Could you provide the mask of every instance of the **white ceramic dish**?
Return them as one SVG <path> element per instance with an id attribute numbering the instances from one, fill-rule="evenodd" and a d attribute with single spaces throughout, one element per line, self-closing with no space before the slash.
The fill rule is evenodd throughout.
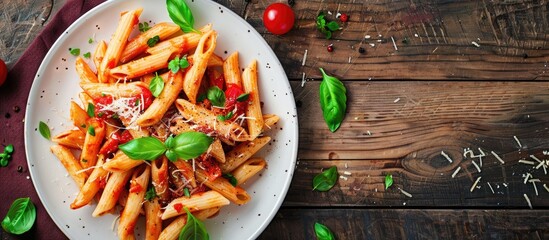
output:
<path id="1" fill-rule="evenodd" d="M 87 13 L 70 26 L 49 51 L 39 68 L 28 99 L 25 124 L 25 137 L 26 151 L 31 177 L 39 196 L 47 211 L 59 228 L 71 239 L 116 239 L 116 232 L 112 229 L 117 215 L 111 214 L 97 218 L 91 217 L 95 204 L 73 211 L 68 207 L 77 194 L 77 186 L 57 159 L 48 149 L 53 143 L 43 138 L 36 129 L 40 121 L 47 122 L 53 136 L 72 127 L 69 118 L 69 101 L 74 100 L 79 102 L 77 95 L 80 90 L 78 84 L 78 77 L 74 69 L 75 57 L 69 53 L 69 48 L 81 48 L 81 54 L 94 50 L 97 43 L 89 44 L 88 40 L 91 36 L 97 41 L 104 40 L 108 41 L 116 26 L 120 12 L 141 7 L 145 8 L 139 21 L 151 21 L 151 24 L 163 21 L 170 21 L 164 2 L 141 0 L 132 1 L 107 1 Z M 218 45 L 215 53 L 224 58 L 234 51 L 239 51 L 241 66 L 246 65 L 253 59 L 258 59 L 261 98 L 264 103 L 264 112 L 278 114 L 281 118 L 276 128 L 269 131 L 274 141 L 257 155 L 265 156 L 269 168 L 243 186 L 253 198 L 248 204 L 241 206 L 232 205 L 225 207 L 217 217 L 204 221 L 212 239 L 254 239 L 264 230 L 279 209 L 289 187 L 294 169 L 297 153 L 298 130 L 295 103 L 289 82 L 279 61 L 266 42 L 248 23 L 228 9 L 212 1 L 201 0 L 199 1 L 187 1 L 194 14 L 196 26 L 213 23 L 214 29 L 218 31 Z M 143 220 L 136 227 L 136 237 L 143 238 Z"/>

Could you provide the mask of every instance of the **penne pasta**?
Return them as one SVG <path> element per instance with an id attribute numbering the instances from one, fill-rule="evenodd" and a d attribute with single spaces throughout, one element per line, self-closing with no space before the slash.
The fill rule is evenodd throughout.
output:
<path id="1" fill-rule="evenodd" d="M 233 84 L 234 84 L 240 87 L 242 86 L 242 80 L 239 63 L 239 56 L 238 52 L 234 51 L 223 63 L 223 69 L 224 77 L 226 85 Z"/>
<path id="2" fill-rule="evenodd" d="M 159 43 L 153 47 L 147 49 L 146 52 L 152 55 L 167 51 L 175 51 L 179 53 L 184 53 L 189 51 L 192 49 L 196 48 L 199 42 L 202 35 L 196 32 L 190 32 L 179 36 L 168 39 Z M 209 24 L 198 30 L 204 33 L 210 31 L 212 26 Z"/>
<path id="3" fill-rule="evenodd" d="M 90 118 L 88 122 L 87 132 L 84 140 L 84 144 L 82 148 L 82 152 L 80 158 L 80 164 L 82 168 L 87 169 L 93 166 L 95 166 L 100 148 L 105 136 L 105 131 L 104 122 L 100 121 L 95 118 Z"/>
<path id="4" fill-rule="evenodd" d="M 168 63 L 171 55 L 174 52 L 166 51 L 156 54 L 147 56 L 127 63 L 111 69 L 110 72 L 111 77 L 121 80 L 128 80 L 136 78 L 168 67 Z"/>
<path id="5" fill-rule="evenodd" d="M 137 124 L 142 127 L 147 126 L 151 126 L 158 123 L 162 118 L 168 109 L 173 103 L 176 99 L 182 88 L 183 84 L 183 75 L 181 71 L 174 73 L 170 71 L 163 90 L 154 100 L 147 110 L 137 119 Z"/>
<path id="6" fill-rule="evenodd" d="M 175 199 L 167 205 L 161 217 L 163 220 L 171 218 L 185 213 L 183 207 L 187 208 L 191 212 L 212 208 L 228 205 L 230 201 L 222 195 L 216 191 L 209 191 L 201 193 L 195 194 L 189 197 L 180 197 Z"/>
<path id="7" fill-rule="evenodd" d="M 87 122 L 89 118 L 89 116 L 85 110 L 81 108 L 78 104 L 73 101 L 71 101 L 70 112 L 70 118 L 75 126 L 79 128 L 80 130 L 85 131 L 86 131 L 87 126 Z"/>
<path id="8" fill-rule="evenodd" d="M 234 170 L 232 172 L 233 177 L 237 180 L 237 185 L 241 185 L 266 167 L 266 161 L 262 158 L 251 158 L 246 161 Z"/>
<path id="9" fill-rule="evenodd" d="M 254 60 L 244 71 L 242 75 L 242 80 L 244 92 L 249 93 L 249 104 L 246 111 L 246 117 L 248 129 L 250 140 L 254 139 L 262 133 L 264 124 L 262 111 L 261 110 L 261 105 L 259 97 L 259 91 L 257 77 L 257 62 Z"/>
<path id="10" fill-rule="evenodd" d="M 263 114 L 264 127 L 262 128 L 265 130 L 270 129 L 275 125 L 277 124 L 280 119 L 280 117 L 274 114 Z"/>
<path id="11" fill-rule="evenodd" d="M 83 58 L 77 56 L 76 61 L 76 68 L 75 66 L 76 71 L 80 78 L 81 82 L 92 82 L 97 83 L 98 81 L 97 77 L 86 62 L 85 62 Z"/>
<path id="12" fill-rule="evenodd" d="M 263 137 L 260 137 L 253 140 L 253 141 L 241 143 L 229 152 L 227 153 L 226 158 L 226 162 L 220 165 L 222 172 L 231 172 L 251 157 L 271 140 L 271 138 L 267 136 Z"/>
<path id="13" fill-rule="evenodd" d="M 168 160 L 166 157 L 162 157 L 153 161 L 151 165 L 151 174 L 152 184 L 159 199 L 164 205 L 168 203 L 170 197 L 168 171 Z"/>
<path id="14" fill-rule="evenodd" d="M 213 180 L 207 178 L 207 174 L 204 170 L 197 168 L 195 172 L 197 180 L 211 189 L 219 193 L 232 202 L 236 204 L 245 204 L 251 199 L 247 192 L 243 188 L 233 186 L 228 180 L 222 177 L 218 177 Z"/>
<path id="15" fill-rule="evenodd" d="M 128 198 L 125 205 L 120 217 L 118 228 L 118 237 L 121 239 L 127 239 L 133 237 L 134 228 L 136 224 L 138 218 L 142 207 L 144 197 L 147 190 L 147 187 L 150 176 L 150 167 L 146 165 L 143 165 L 134 170 L 130 182 L 130 186 Z"/>
<path id="16" fill-rule="evenodd" d="M 105 53 L 107 49 L 107 45 L 105 41 L 100 41 L 96 48 L 96 49 L 93 56 L 93 60 L 96 70 L 96 72 L 99 72 L 100 65 L 105 55 Z"/>
<path id="17" fill-rule="evenodd" d="M 77 160 L 69 149 L 60 145 L 52 145 L 50 148 L 51 152 L 58 158 L 69 174 L 77 184 L 78 188 L 82 188 L 84 185 L 88 176 L 86 172 L 82 170 L 82 168 Z"/>
<path id="18" fill-rule="evenodd" d="M 147 89 L 147 87 L 144 83 L 140 82 L 133 82 L 126 84 L 120 84 L 98 83 L 81 83 L 80 85 L 83 90 L 93 99 L 102 97 L 107 95 L 111 96 L 124 97 L 130 97 L 138 95 L 142 93 L 143 88 Z"/>
<path id="19" fill-rule="evenodd" d="M 118 151 L 111 160 L 106 162 L 103 166 L 104 169 L 108 171 L 115 172 L 124 172 L 129 170 L 140 165 L 145 161 L 141 160 L 135 160 L 131 159 L 125 154 L 121 151 Z"/>
<path id="20" fill-rule="evenodd" d="M 136 37 L 129 41 L 123 51 L 120 58 L 120 62 L 124 63 L 128 62 L 140 54 L 144 52 L 149 48 L 148 41 L 152 38 L 158 36 L 161 42 L 162 41 L 174 34 L 180 30 L 179 26 L 172 23 L 162 22 L 155 25 L 148 30 L 140 34 Z"/>
<path id="21" fill-rule="evenodd" d="M 82 207 L 90 203 L 93 199 L 97 192 L 99 192 L 100 188 L 104 186 L 107 180 L 108 172 L 101 167 L 104 162 L 104 156 L 100 155 L 94 169 L 85 183 L 78 194 L 74 201 L 70 204 L 71 209 L 77 209 Z"/>
<path id="22" fill-rule="evenodd" d="M 102 194 L 98 203 L 95 209 L 92 214 L 92 216 L 97 217 L 102 215 L 110 211 L 114 207 L 117 202 L 124 187 L 132 175 L 132 170 L 122 172 L 115 172 L 111 173 L 108 179 Z"/>
<path id="23" fill-rule="evenodd" d="M 70 130 L 62 133 L 53 137 L 52 141 L 59 144 L 60 145 L 71 148 L 76 149 L 82 149 L 84 142 L 86 134 L 80 130 Z"/>
<path id="24" fill-rule="evenodd" d="M 145 235 L 145 240 L 157 240 L 159 237 L 162 230 L 161 207 L 158 199 L 154 199 L 151 201 L 145 201 L 144 204 L 146 222 Z"/>
<path id="25" fill-rule="evenodd" d="M 110 70 L 118 65 L 119 60 L 124 49 L 127 43 L 128 38 L 133 28 L 133 26 L 139 22 L 138 18 L 143 10 L 142 8 L 127 12 L 121 16 L 116 30 L 108 45 L 103 58 L 100 64 L 100 67 L 98 73 L 98 80 L 103 83 L 114 82 L 110 77 Z"/>
<path id="26" fill-rule="evenodd" d="M 187 71 L 184 78 L 184 84 L 183 89 L 186 95 L 190 102 L 196 103 L 197 94 L 201 84 L 202 78 L 206 70 L 208 60 L 213 53 L 216 45 L 217 35 L 214 31 L 211 31 L 204 33 L 200 40 L 193 56 L 192 63 L 190 67 Z"/>

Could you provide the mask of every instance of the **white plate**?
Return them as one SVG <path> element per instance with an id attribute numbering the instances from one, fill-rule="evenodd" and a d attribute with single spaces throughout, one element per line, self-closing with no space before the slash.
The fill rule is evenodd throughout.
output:
<path id="1" fill-rule="evenodd" d="M 170 21 L 164 2 L 145 0 L 135 1 L 107 1 L 87 13 L 71 25 L 48 52 L 38 71 L 29 96 L 25 124 L 25 139 L 26 151 L 31 177 L 39 196 L 47 211 L 59 228 L 71 239 L 116 239 L 116 233 L 112 229 L 117 215 L 112 214 L 94 219 L 91 214 L 96 204 L 72 211 L 69 206 L 77 194 L 77 186 L 57 159 L 49 150 L 50 142 L 44 139 L 36 129 L 40 121 L 46 122 L 52 130 L 52 136 L 70 128 L 69 111 L 69 103 L 72 99 L 79 103 L 77 95 L 80 90 L 78 84 L 78 77 L 74 69 L 75 57 L 69 54 L 69 48 L 80 48 L 82 54 L 95 49 L 96 43 L 89 44 L 88 40 L 91 36 L 97 41 L 104 40 L 109 41 L 121 12 L 141 7 L 145 8 L 139 21 L 151 21 L 152 24 L 163 21 Z M 243 186 L 253 198 L 248 204 L 241 206 L 233 204 L 222 209 L 220 215 L 204 221 L 212 239 L 252 239 L 258 237 L 277 212 L 287 192 L 294 170 L 297 153 L 298 130 L 295 103 L 289 82 L 279 61 L 266 42 L 248 23 L 228 9 L 212 1 L 187 1 L 194 14 L 195 28 L 211 22 L 218 35 L 216 54 L 226 58 L 232 51 L 239 51 L 241 67 L 246 66 L 253 58 L 258 60 L 261 99 L 264 104 L 264 113 L 273 113 L 279 115 L 281 119 L 276 128 L 269 131 L 274 141 L 263 151 L 258 154 L 265 157 L 268 162 L 268 167 L 262 174 Z M 143 238 L 143 229 L 142 221 L 136 231 L 136 237 Z"/>

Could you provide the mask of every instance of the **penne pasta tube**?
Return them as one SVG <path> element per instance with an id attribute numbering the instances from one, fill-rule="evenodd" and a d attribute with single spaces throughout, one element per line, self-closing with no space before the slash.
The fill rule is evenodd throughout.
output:
<path id="1" fill-rule="evenodd" d="M 234 170 L 232 172 L 233 177 L 237 180 L 237 185 L 241 185 L 266 167 L 266 161 L 262 158 L 250 158 L 245 162 Z"/>
<path id="2" fill-rule="evenodd" d="M 193 104 L 183 99 L 177 99 L 176 102 L 176 106 L 179 111 L 184 118 L 190 120 L 199 125 L 206 126 L 215 131 L 219 135 L 225 138 L 240 142 L 245 141 L 249 139 L 248 133 L 241 127 L 237 124 L 233 122 L 225 121 L 219 121 L 216 115 L 207 109 L 203 107 Z"/>
<path id="3" fill-rule="evenodd" d="M 164 88 L 162 92 L 155 98 L 150 106 L 145 111 L 137 120 L 137 124 L 142 127 L 147 126 L 151 126 L 157 124 L 162 118 L 168 109 L 173 103 L 175 101 L 181 90 L 183 85 L 183 75 L 181 71 L 179 71 L 176 73 L 169 71 L 168 79 L 166 79 Z"/>
<path id="4" fill-rule="evenodd" d="M 101 121 L 96 118 L 90 118 L 88 121 L 86 135 L 84 140 L 84 144 L 82 148 L 82 152 L 80 158 L 80 165 L 85 169 L 89 168 L 96 165 L 97 160 L 97 156 L 100 150 L 101 144 L 104 139 L 105 135 L 105 124 Z"/>
<path id="5" fill-rule="evenodd" d="M 239 63 L 239 55 L 237 51 L 234 51 L 223 63 L 223 71 L 225 82 L 227 86 L 230 84 L 234 84 L 240 87 L 242 87 L 242 81 Z"/>
<path id="6" fill-rule="evenodd" d="M 181 160 L 179 160 L 172 163 L 178 168 L 176 169 L 180 170 L 178 172 L 182 174 L 185 179 L 190 183 L 187 183 L 193 187 L 193 188 L 197 187 L 197 185 L 195 175 L 193 168 L 193 166 L 187 161 Z M 173 173 L 172 171 L 172 175 L 176 175 Z"/>
<path id="7" fill-rule="evenodd" d="M 141 160 L 135 160 L 131 159 L 125 154 L 120 150 L 119 150 L 110 161 L 107 161 L 103 166 L 104 169 L 108 171 L 115 172 L 124 172 L 129 170 L 140 165 L 145 161 Z"/>
<path id="8" fill-rule="evenodd" d="M 211 189 L 219 193 L 231 201 L 237 204 L 244 204 L 248 202 L 251 198 L 245 190 L 239 187 L 235 187 L 226 179 L 222 177 L 218 177 L 213 180 L 209 179 L 207 173 L 202 169 L 196 168 L 195 174 L 198 181 L 205 185 Z"/>
<path id="9" fill-rule="evenodd" d="M 129 41 L 123 51 L 120 58 L 120 62 L 124 63 L 128 62 L 140 54 L 144 52 L 149 48 L 148 44 L 148 40 L 154 37 L 158 36 L 161 42 L 167 38 L 180 30 L 179 26 L 172 23 L 162 22 L 155 25 L 148 30 L 140 34 L 136 37 Z"/>
<path id="10" fill-rule="evenodd" d="M 84 171 L 82 171 L 82 168 L 77 160 L 69 149 L 60 145 L 54 145 L 50 147 L 51 152 L 58 158 L 69 174 L 77 184 L 77 186 L 81 189 L 84 185 L 88 176 L 88 174 Z"/>
<path id="11" fill-rule="evenodd" d="M 167 51 L 171 51 L 175 50 L 179 53 L 184 53 L 189 51 L 197 46 L 201 38 L 202 34 L 195 32 L 189 32 L 191 33 L 186 33 L 182 35 L 168 39 L 159 43 L 153 47 L 147 49 L 146 52 L 152 55 Z M 211 30 L 211 24 L 208 24 L 198 30 L 203 33 L 207 32 Z"/>
<path id="12" fill-rule="evenodd" d="M 223 163 L 226 161 L 225 154 L 221 141 L 219 139 L 215 139 L 210 146 L 207 152 L 215 159 L 219 162 L 222 163 Z"/>
<path id="13" fill-rule="evenodd" d="M 84 145 L 84 141 L 86 134 L 80 130 L 70 130 L 62 133 L 52 138 L 52 141 L 59 144 L 60 145 L 71 148 L 76 149 L 82 149 L 83 145 Z"/>
<path id="14" fill-rule="evenodd" d="M 257 62 L 254 60 L 244 71 L 242 75 L 242 81 L 243 89 L 245 93 L 249 93 L 249 104 L 246 110 L 246 117 L 248 129 L 250 140 L 254 139 L 262 133 L 264 124 L 262 111 L 261 110 L 261 104 L 259 96 L 259 92 L 257 76 Z"/>
<path id="15" fill-rule="evenodd" d="M 280 118 L 278 115 L 274 114 L 263 114 L 264 128 L 264 130 L 270 129 L 276 124 L 277 124 L 280 119 Z"/>
<path id="16" fill-rule="evenodd" d="M 184 84 L 183 89 L 188 98 L 191 103 L 196 103 L 196 100 L 199 88 L 200 88 L 202 79 L 207 67 L 208 60 L 212 54 L 215 48 L 217 39 L 217 35 L 215 31 L 210 31 L 205 33 L 201 38 L 195 51 L 193 55 L 192 64 L 186 72 L 184 79 Z"/>
<path id="17" fill-rule="evenodd" d="M 86 125 L 89 118 L 89 116 L 85 110 L 81 108 L 78 104 L 73 101 L 71 101 L 70 112 L 70 118 L 75 126 L 79 128 L 80 130 L 85 131 L 87 126 Z"/>
<path id="18" fill-rule="evenodd" d="M 108 172 L 101 167 L 104 162 L 104 156 L 100 155 L 94 169 L 73 202 L 70 206 L 71 209 L 77 209 L 82 207 L 90 203 L 93 199 L 96 194 L 107 181 Z"/>
<path id="19" fill-rule="evenodd" d="M 88 106 L 89 103 L 93 104 L 93 100 L 88 94 L 84 92 L 80 92 L 78 96 L 79 96 L 80 101 L 82 102 L 83 106 Z M 87 115 L 87 114 L 88 113 L 84 114 Z M 87 122 L 87 117 L 86 120 Z M 83 130 L 85 130 L 84 128 Z"/>
<path id="20" fill-rule="evenodd" d="M 101 97 L 107 95 L 121 97 L 130 97 L 138 95 L 142 93 L 142 88 L 148 88 L 145 84 L 141 82 L 132 82 L 127 84 L 120 84 L 98 83 L 81 83 L 80 85 L 83 90 L 93 99 Z"/>
<path id="21" fill-rule="evenodd" d="M 92 216 L 97 217 L 102 215 L 110 211 L 114 207 L 117 202 L 120 195 L 124 187 L 132 175 L 132 170 L 122 172 L 115 172 L 111 173 L 108 179 L 100 199 L 95 209 L 92 214 Z"/>
<path id="22" fill-rule="evenodd" d="M 161 203 L 164 205 L 168 203 L 170 197 L 168 171 L 168 160 L 165 156 L 155 160 L 151 164 L 151 174 L 152 184 L 155 189 L 155 191 L 159 198 Z"/>
<path id="23" fill-rule="evenodd" d="M 185 213 L 183 207 L 187 208 L 188 210 L 192 212 L 211 208 L 223 206 L 230 204 L 229 200 L 219 193 L 215 191 L 205 191 L 207 192 L 198 193 L 194 194 L 189 197 L 180 197 L 173 200 L 166 207 L 161 217 L 163 220 L 171 218 Z"/>
<path id="24" fill-rule="evenodd" d="M 268 136 L 260 137 L 253 140 L 253 141 L 241 143 L 229 152 L 226 155 L 226 162 L 220 165 L 222 172 L 231 172 L 247 160 L 257 152 L 272 139 Z"/>
<path id="25" fill-rule="evenodd" d="M 144 204 L 146 222 L 145 239 L 148 240 L 157 240 L 159 237 L 162 230 L 161 207 L 160 201 L 156 198 L 151 201 L 145 201 Z"/>
<path id="26" fill-rule="evenodd" d="M 118 228 L 118 237 L 121 239 L 128 239 L 129 237 L 133 237 L 134 229 L 142 207 L 144 197 L 147 190 L 148 183 L 150 176 L 150 167 L 147 165 L 143 165 L 134 170 L 130 182 L 130 186 L 128 198 L 120 217 Z"/>
<path id="27" fill-rule="evenodd" d="M 159 236 L 158 240 L 174 240 L 178 239 L 180 233 L 187 221 L 187 214 L 179 216 L 175 219 L 167 226 L 163 229 Z M 200 211 L 194 212 L 193 215 L 200 220 L 204 220 L 218 213 L 221 207 L 215 207 L 213 208 L 205 209 Z"/>
<path id="28" fill-rule="evenodd" d="M 111 69 L 110 72 L 111 77 L 121 80 L 128 80 L 148 74 L 168 67 L 168 63 L 171 56 L 173 52 L 169 51 L 165 51 L 160 53 L 152 55 L 147 56 L 127 63 Z"/>
<path id="29" fill-rule="evenodd" d="M 98 73 L 98 78 L 99 82 L 105 83 L 110 82 L 114 82 L 110 77 L 110 70 L 118 65 L 120 57 L 127 43 L 128 38 L 133 28 L 133 26 L 139 22 L 138 18 L 143 10 L 144 9 L 140 8 L 135 10 L 124 13 L 121 17 L 118 24 L 117 28 L 114 33 L 109 43 L 105 52 L 104 58 L 102 59 Z"/>
<path id="30" fill-rule="evenodd" d="M 106 49 L 107 49 L 107 45 L 105 41 L 100 41 L 96 48 L 96 49 L 93 56 L 93 61 L 96 68 L 96 72 L 98 73 L 100 72 L 99 67 L 100 69 L 100 65 L 105 55 Z"/>
<path id="31" fill-rule="evenodd" d="M 96 74 L 92 71 L 88 64 L 85 62 L 83 58 L 77 56 L 75 64 L 76 66 L 76 71 L 80 78 L 81 82 L 92 82 L 97 83 L 98 81 Z"/>

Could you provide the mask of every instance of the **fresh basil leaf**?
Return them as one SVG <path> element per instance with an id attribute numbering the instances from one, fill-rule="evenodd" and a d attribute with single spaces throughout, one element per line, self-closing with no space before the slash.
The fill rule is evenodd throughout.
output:
<path id="1" fill-rule="evenodd" d="M 330 21 L 327 25 L 326 23 L 326 28 L 331 31 L 333 31 L 331 32 L 335 31 L 339 30 L 340 27 L 338 23 L 334 21 Z"/>
<path id="2" fill-rule="evenodd" d="M 220 107 L 224 107 L 226 99 L 225 94 L 219 87 L 216 86 L 210 87 L 207 92 L 207 98 L 209 99 L 213 106 Z"/>
<path id="3" fill-rule="evenodd" d="M 340 126 L 345 116 L 346 112 L 346 103 L 347 99 L 346 94 L 346 89 L 342 82 L 336 78 L 331 76 L 327 75 L 321 67 L 320 69 L 323 76 L 323 80 L 320 85 L 320 103 L 322 110 L 324 119 L 328 126 L 331 132 L 335 132 Z"/>
<path id="4" fill-rule="evenodd" d="M 335 238 L 334 234 L 332 232 L 329 228 L 324 225 L 317 222 L 316 222 L 314 226 L 315 233 L 318 240 L 334 240 Z"/>
<path id="5" fill-rule="evenodd" d="M 157 35 L 147 40 L 147 44 L 149 47 L 153 47 L 160 41 L 160 37 Z"/>
<path id="6" fill-rule="evenodd" d="M 225 173 L 221 175 L 228 180 L 230 184 L 236 187 L 238 183 L 237 179 L 231 174 L 229 173 Z"/>
<path id="7" fill-rule="evenodd" d="M 313 180 L 313 190 L 322 191 L 327 191 L 331 189 L 335 184 L 337 180 L 338 176 L 337 170 L 336 166 L 335 166 L 330 167 L 330 168 L 315 176 Z"/>
<path id="8" fill-rule="evenodd" d="M 49 140 L 50 140 L 51 136 L 50 130 L 47 124 L 41 121 L 40 120 L 38 129 L 41 135 L 45 138 Z"/>
<path id="9" fill-rule="evenodd" d="M 179 67 L 182 69 L 184 69 L 190 66 L 190 62 L 189 64 L 186 54 L 185 56 L 181 57 L 179 61 Z"/>
<path id="10" fill-rule="evenodd" d="M 83 57 L 88 58 L 89 58 L 91 57 L 91 53 L 89 52 L 85 52 L 87 53 L 83 54 Z"/>
<path id="11" fill-rule="evenodd" d="M 165 141 L 165 143 L 164 143 L 167 149 L 172 149 L 174 146 L 173 137 L 174 139 L 173 135 L 170 135 Z"/>
<path id="12" fill-rule="evenodd" d="M 173 139 L 174 147 L 169 149 L 173 151 L 177 156 L 179 158 L 186 160 L 192 159 L 197 157 L 206 152 L 209 147 L 213 141 L 213 138 L 210 137 L 203 133 L 191 131 L 189 132 L 185 132 L 178 135 Z"/>
<path id="13" fill-rule="evenodd" d="M 168 67 L 173 73 L 177 73 L 178 72 L 180 68 L 180 64 L 179 63 L 180 61 L 178 55 L 177 57 L 173 59 L 170 61 L 169 62 Z"/>
<path id="14" fill-rule="evenodd" d="M 91 44 L 94 42 L 94 38 L 91 37 L 88 39 L 88 43 Z"/>
<path id="15" fill-rule="evenodd" d="M 250 93 L 244 93 L 240 95 L 235 99 L 239 102 L 243 102 L 248 100 L 249 98 Z"/>
<path id="16" fill-rule="evenodd" d="M 145 32 L 150 29 L 149 24 L 146 22 L 142 22 L 144 23 L 139 23 L 138 26 L 140 32 Z"/>
<path id="17" fill-rule="evenodd" d="M 4 152 L 9 154 L 13 153 L 14 149 L 13 145 L 11 144 L 7 145 L 4 149 Z"/>
<path id="18" fill-rule="evenodd" d="M 178 156 L 177 155 L 174 151 L 169 148 L 168 149 L 165 154 L 166 157 L 172 162 L 174 162 L 178 160 Z"/>
<path id="19" fill-rule="evenodd" d="M 191 10 L 186 3 L 185 0 L 167 0 L 166 2 L 167 8 L 169 15 L 173 22 L 180 26 L 180 27 L 185 33 L 192 32 L 200 32 L 194 29 L 194 18 Z"/>
<path id="20" fill-rule="evenodd" d="M 219 121 L 225 121 L 231 119 L 233 117 L 234 113 L 232 111 L 230 112 L 225 115 L 218 115 L 217 118 Z"/>
<path id="21" fill-rule="evenodd" d="M 6 167 L 8 164 L 8 159 L 7 157 L 4 157 L 0 158 L 0 166 L 2 167 Z"/>
<path id="22" fill-rule="evenodd" d="M 190 197 L 191 195 L 189 190 L 186 186 L 183 190 L 184 190 L 184 194 L 186 197 Z"/>
<path id="23" fill-rule="evenodd" d="M 95 128 L 91 125 L 90 125 L 87 130 L 87 131 L 91 136 L 95 136 Z"/>
<path id="24" fill-rule="evenodd" d="M 388 189 L 391 185 L 392 187 L 393 182 L 393 178 L 391 174 L 387 174 L 385 178 L 385 189 Z"/>
<path id="25" fill-rule="evenodd" d="M 94 117 L 95 115 L 95 109 L 94 104 L 90 102 L 91 103 L 88 103 L 87 109 L 87 113 L 89 117 Z"/>
<path id="26" fill-rule="evenodd" d="M 36 210 L 34 204 L 30 200 L 30 198 L 18 198 L 13 202 L 1 224 L 3 229 L 7 232 L 14 234 L 21 234 L 27 232 L 33 225 L 36 219 Z"/>
<path id="27" fill-rule="evenodd" d="M 316 23 L 317 27 L 319 30 L 323 30 L 325 27 L 326 22 L 325 18 L 325 14 L 322 12 L 320 12 L 317 17 Z"/>
<path id="28" fill-rule="evenodd" d="M 74 56 L 78 56 L 80 53 L 80 49 L 78 48 L 71 48 L 70 50 L 69 48 L 70 54 L 72 54 Z"/>
<path id="29" fill-rule="evenodd" d="M 149 85 L 149 88 L 151 92 L 154 97 L 158 97 L 161 93 L 163 90 L 165 85 L 163 80 L 156 72 L 156 75 L 151 81 Z"/>
<path id="30" fill-rule="evenodd" d="M 145 194 L 145 195 L 144 199 L 150 202 L 151 201 L 156 197 L 157 197 L 156 191 L 154 187 L 150 187 L 148 191 Z"/>
<path id="31" fill-rule="evenodd" d="M 179 240 L 209 240 L 209 235 L 205 227 L 203 222 L 196 218 L 191 214 L 187 208 L 184 208 L 187 214 L 187 221 L 180 233 L 179 236 Z"/>
<path id="32" fill-rule="evenodd" d="M 166 147 L 164 145 L 161 141 L 154 137 L 143 137 L 141 138 L 134 139 L 124 144 L 119 145 L 119 149 L 123 151 L 129 158 L 136 160 L 155 160 L 160 156 L 166 151 Z"/>
<path id="33" fill-rule="evenodd" d="M 197 102 L 203 102 L 207 97 L 208 96 L 204 93 L 200 94 L 197 98 Z"/>

